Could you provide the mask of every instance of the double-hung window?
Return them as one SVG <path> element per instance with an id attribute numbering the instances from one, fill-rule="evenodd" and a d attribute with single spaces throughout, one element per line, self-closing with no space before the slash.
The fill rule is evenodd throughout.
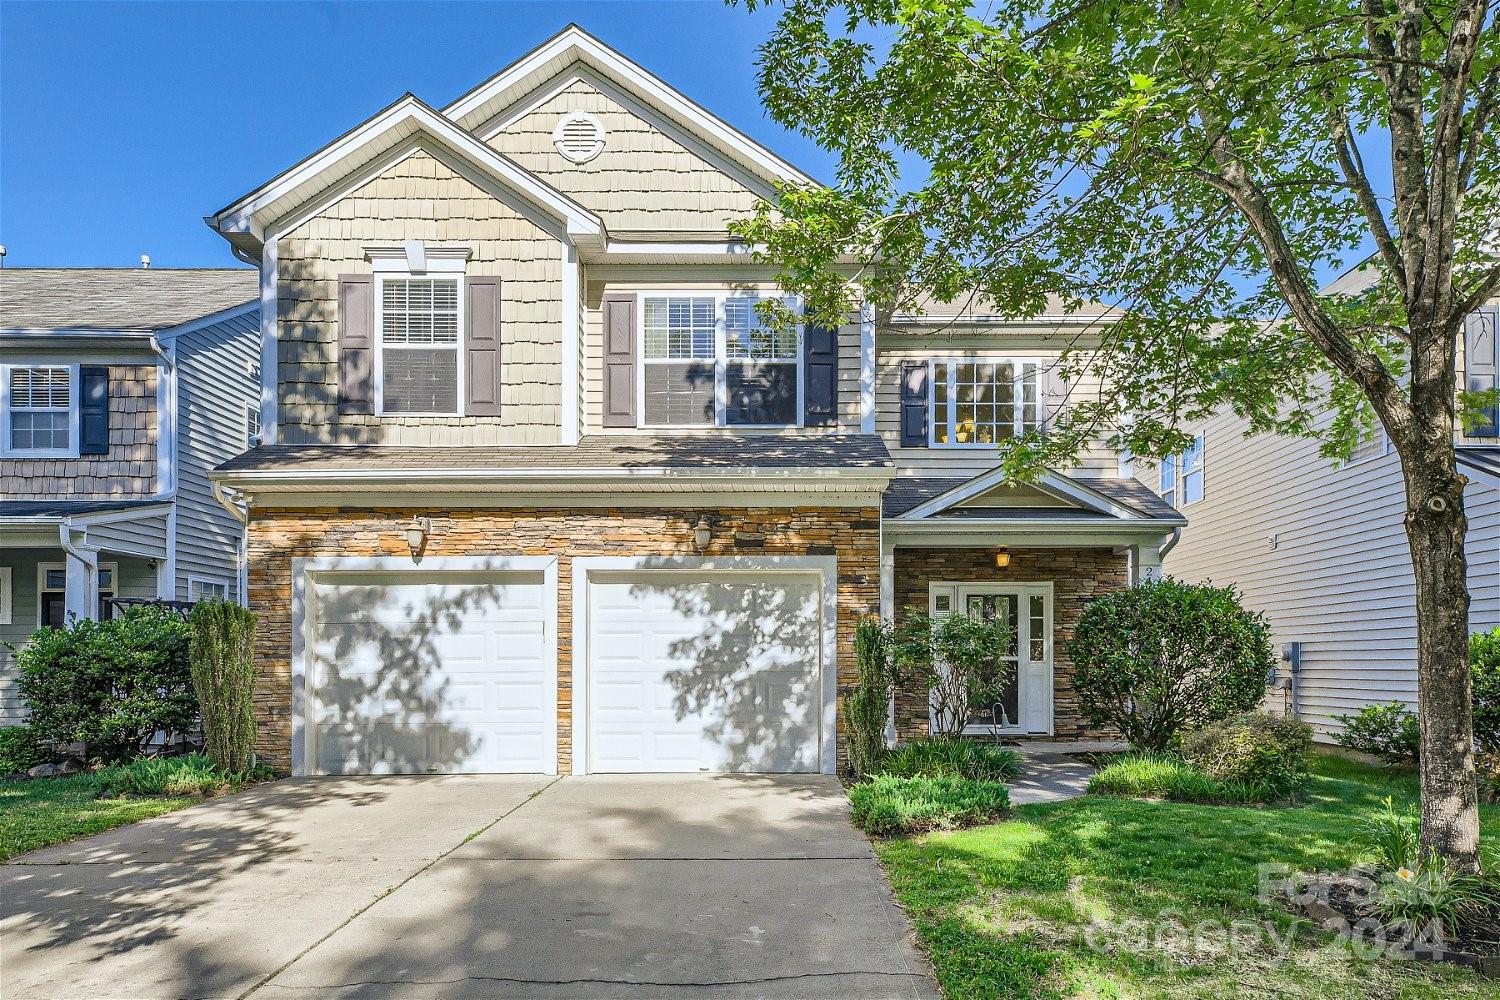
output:
<path id="1" fill-rule="evenodd" d="M 79 431 L 77 401 L 78 365 L 21 366 L 0 366 L 0 454 L 16 457 L 73 457 L 78 455 Z"/>
<path id="2" fill-rule="evenodd" d="M 685 293 L 681 294 L 643 294 L 640 300 L 642 359 L 640 370 L 641 423 L 645 426 L 797 426 L 801 420 L 801 378 L 799 333 L 795 327 L 778 327 L 765 322 L 756 307 L 758 298 L 738 293 Z"/>
<path id="3" fill-rule="evenodd" d="M 931 444 L 936 447 L 991 447 L 1006 440 L 1040 429 L 1042 425 L 1042 407 L 1040 387 L 1040 363 L 1034 359 L 956 359 L 931 362 Z"/>
<path id="4" fill-rule="evenodd" d="M 462 355 L 461 278 L 457 276 L 427 276 L 380 275 L 377 360 L 378 412 L 386 414 L 461 415 Z"/>
<path id="5" fill-rule="evenodd" d="M 1179 454 L 1166 456 L 1158 467 L 1158 492 L 1169 504 L 1186 506 L 1204 498 L 1204 436 L 1200 433 L 1186 449 Z"/>

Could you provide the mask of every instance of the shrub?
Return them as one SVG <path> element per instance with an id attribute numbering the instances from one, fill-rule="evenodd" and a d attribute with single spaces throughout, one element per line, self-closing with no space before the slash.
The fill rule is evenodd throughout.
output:
<path id="1" fill-rule="evenodd" d="M 126 760 L 138 754 L 144 740 L 159 730 L 170 733 L 186 731 L 197 717 L 197 701 L 192 687 L 188 654 L 188 625 L 180 616 L 159 608 L 141 605 L 103 622 L 83 618 L 63 627 L 44 627 L 33 633 L 26 646 L 14 649 L 19 691 L 28 706 L 30 725 L 39 740 L 55 744 L 85 742 L 88 754 L 108 761 Z"/>
<path id="2" fill-rule="evenodd" d="M 263 771 L 254 769 L 240 772 L 226 772 L 204 753 L 174 757 L 140 758 L 129 763 L 102 768 L 95 775 L 101 795 L 210 795 L 270 776 Z"/>
<path id="3" fill-rule="evenodd" d="M 1277 791 L 1261 782 L 1238 780 L 1219 781 L 1172 754 L 1153 752 L 1135 752 L 1118 756 L 1092 777 L 1088 790 L 1092 794 L 1165 799 L 1177 802 L 1207 804 L 1251 804 L 1264 802 L 1277 797 Z"/>
<path id="4" fill-rule="evenodd" d="M 1359 838 L 1375 857 L 1382 868 L 1391 871 L 1416 866 L 1419 848 L 1420 819 L 1414 807 L 1399 811 L 1394 807 L 1392 798 L 1388 796 L 1383 801 L 1383 808 L 1369 817 L 1360 827 Z"/>
<path id="5" fill-rule="evenodd" d="M 853 786 L 849 792 L 854 823 L 869 834 L 883 836 L 962 827 L 992 821 L 1009 807 L 1008 791 L 1002 783 L 990 781 L 972 781 L 959 778 L 899 777 L 878 774 L 871 781 Z"/>
<path id="6" fill-rule="evenodd" d="M 1485 633 L 1475 633 L 1470 636 L 1469 644 L 1473 697 L 1473 721 L 1475 738 L 1481 750 L 1489 754 L 1500 754 L 1500 627 Z"/>
<path id="7" fill-rule="evenodd" d="M 1001 681 L 1000 658 L 1014 640 L 1014 631 L 1000 618 L 987 619 L 954 612 L 937 619 L 914 610 L 893 631 L 892 658 L 898 683 L 928 692 L 931 701 L 934 734 L 944 738 L 958 739 L 971 718 L 971 708 L 994 700 Z"/>
<path id="8" fill-rule="evenodd" d="M 35 765 L 48 762 L 51 756 L 39 742 L 33 729 L 28 724 L 0 728 L 0 775 L 26 771 Z"/>
<path id="9" fill-rule="evenodd" d="M 190 658 L 192 679 L 201 706 L 206 752 L 226 773 L 243 772 L 252 765 L 255 728 L 253 705 L 255 674 L 253 659 L 256 619 L 253 613 L 228 601 L 212 600 L 196 605 L 191 614 Z"/>
<path id="10" fill-rule="evenodd" d="M 1170 747 L 1180 732 L 1255 709 L 1264 695 L 1266 678 L 1275 665 L 1269 629 L 1262 615 L 1242 609 L 1235 589 L 1186 584 L 1169 578 L 1151 581 L 1095 599 L 1084 610 L 1068 648 L 1076 669 L 1074 681 L 1084 712 L 1095 726 L 1113 726 L 1136 748 L 1160 751 Z"/>
<path id="11" fill-rule="evenodd" d="M 847 747 L 850 770 L 856 779 L 862 779 L 876 771 L 886 750 L 885 739 L 892 685 L 889 657 L 890 638 L 888 628 L 877 619 L 867 618 L 857 624 L 855 636 L 855 647 L 858 676 L 856 685 L 844 698 L 844 719 L 848 736 Z"/>
<path id="12" fill-rule="evenodd" d="M 1335 715 L 1336 719 L 1344 726 L 1343 730 L 1333 736 L 1334 741 L 1343 746 L 1378 757 L 1390 764 L 1415 764 L 1419 758 L 1420 732 L 1417 716 L 1400 703 L 1395 701 L 1381 705 L 1367 705 L 1354 715 Z"/>
<path id="13" fill-rule="evenodd" d="M 1188 734 L 1183 740 L 1182 755 L 1187 763 L 1219 782 L 1237 782 L 1265 787 L 1272 798 L 1283 798 L 1295 791 L 1305 777 L 1308 753 L 1312 750 L 1313 733 L 1308 725 L 1294 718 L 1258 712 L 1216 722 Z"/>
<path id="14" fill-rule="evenodd" d="M 913 740 L 887 752 L 880 765 L 880 773 L 895 777 L 956 777 L 976 781 L 1010 781 L 1019 774 L 1020 756 L 1016 751 L 970 740 L 939 739 L 935 740 Z"/>

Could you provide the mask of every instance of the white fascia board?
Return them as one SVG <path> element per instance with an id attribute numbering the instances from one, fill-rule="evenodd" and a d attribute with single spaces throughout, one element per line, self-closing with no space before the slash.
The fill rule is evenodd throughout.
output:
<path id="1" fill-rule="evenodd" d="M 703 485 L 721 489 L 730 484 L 754 479 L 758 485 L 749 492 L 769 487 L 758 484 L 809 483 L 844 485 L 859 482 L 884 485 L 894 476 L 894 469 L 887 467 L 854 469 L 832 468 L 732 468 L 712 469 L 661 467 L 614 467 L 565 469 L 554 468 L 459 469 L 419 468 L 331 470 L 275 470 L 213 471 L 208 474 L 212 480 L 243 488 L 274 486 L 293 488 L 298 486 L 358 489 L 362 483 L 383 487 L 400 486 L 420 491 L 445 486 L 500 487 L 510 483 L 531 491 L 543 484 L 575 489 L 594 485 L 603 490 L 617 489 L 627 483 L 665 484 L 667 488 Z"/>
<path id="2" fill-rule="evenodd" d="M 222 234 L 247 233 L 264 240 L 268 226 L 278 220 L 266 217 L 268 209 L 290 193 L 318 181 L 321 176 L 332 173 L 327 184 L 337 183 L 352 171 L 345 165 L 360 149 L 395 131 L 400 141 L 419 131 L 472 163 L 539 208 L 566 222 L 568 234 L 584 238 L 603 239 L 603 223 L 598 217 L 409 94 L 289 170 L 210 217 L 210 224 Z"/>
<path id="3" fill-rule="evenodd" d="M 149 340 L 156 331 L 148 328 L 132 328 L 110 329 L 78 327 L 42 328 L 16 327 L 0 327 L 0 337 L 23 339 L 52 339 Z"/>
<path id="4" fill-rule="evenodd" d="M 1125 520 L 1146 519 L 1144 515 L 1066 477 L 1047 471 L 1037 481 L 1027 484 L 1059 499 L 1070 501 L 1084 508 Z M 1002 469 L 996 469 L 975 477 L 909 510 L 900 516 L 900 520 L 918 520 L 933 516 L 1006 483 L 1007 479 Z"/>
<path id="5" fill-rule="evenodd" d="M 259 298 L 253 298 L 241 304 L 178 325 L 158 331 L 155 335 L 158 342 L 167 343 L 184 334 L 194 332 L 227 320 L 243 316 L 254 311 L 260 307 Z"/>
<path id="6" fill-rule="evenodd" d="M 987 314 L 963 314 L 949 315 L 914 313 L 894 313 L 884 320 L 885 325 L 923 327 L 981 326 L 1091 325 L 1116 323 L 1123 317 L 1118 314 L 1092 315 L 1066 314 L 1047 314 L 1031 317 L 1011 317 Z"/>
<path id="7" fill-rule="evenodd" d="M 1051 530 L 1099 535 L 1161 535 L 1170 533 L 1171 529 L 1187 524 L 1184 518 L 1123 521 L 1094 518 L 965 518 L 959 519 L 932 518 L 914 521 L 885 517 L 883 524 L 888 533 L 894 536 L 920 535 L 930 533 L 992 535 L 998 532 L 1021 531 L 1035 536 L 1044 534 Z"/>
<path id="8" fill-rule="evenodd" d="M 172 507 L 171 502 L 162 502 L 132 507 L 125 510 L 70 514 L 65 516 L 67 521 L 76 527 L 100 526 L 162 515 L 170 511 Z"/>
<path id="9" fill-rule="evenodd" d="M 571 25 L 442 110 L 444 114 L 463 128 L 477 128 L 494 113 L 569 64 L 580 61 L 632 91 L 733 160 L 739 160 L 767 177 L 802 185 L 821 186 L 816 180 L 711 113 L 639 65 L 575 25 Z"/>

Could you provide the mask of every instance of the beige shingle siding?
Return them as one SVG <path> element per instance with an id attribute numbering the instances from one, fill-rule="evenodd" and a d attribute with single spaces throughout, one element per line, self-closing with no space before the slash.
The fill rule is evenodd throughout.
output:
<path id="1" fill-rule="evenodd" d="M 561 244 L 545 231 L 426 152 L 417 151 L 279 239 L 278 365 L 281 436 L 289 443 L 504 444 L 555 443 L 559 436 L 561 408 Z M 370 272 L 364 246 L 410 239 L 471 247 L 467 274 L 502 277 L 502 414 L 497 417 L 452 418 L 338 415 L 337 409 L 337 339 L 338 275 Z"/>
<path id="2" fill-rule="evenodd" d="M 0 459 L 0 499 L 57 498 L 79 499 L 145 496 L 155 492 L 157 465 L 157 368 L 153 365 L 111 365 L 109 380 L 109 451 L 104 455 L 64 459 Z"/>
<path id="3" fill-rule="evenodd" d="M 730 220 L 751 215 L 760 196 L 755 191 L 663 130 L 580 78 L 490 139 L 489 144 L 601 216 L 612 232 L 680 230 L 687 232 L 722 232 Z M 560 154 L 553 144 L 553 131 L 561 117 L 571 112 L 587 112 L 598 118 L 607 135 L 603 152 L 586 163 L 574 163 Z"/>

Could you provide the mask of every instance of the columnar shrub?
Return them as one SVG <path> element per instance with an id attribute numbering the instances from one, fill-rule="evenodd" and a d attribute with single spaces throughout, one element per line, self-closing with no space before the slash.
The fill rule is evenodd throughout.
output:
<path id="1" fill-rule="evenodd" d="M 1306 758 L 1312 747 L 1313 733 L 1308 725 L 1294 718 L 1258 712 L 1215 722 L 1187 734 L 1183 741 L 1182 754 L 1187 763 L 1221 782 L 1236 782 L 1263 788 L 1269 798 L 1281 798 L 1293 793 L 1306 774 Z"/>
<path id="2" fill-rule="evenodd" d="M 1076 669 L 1074 681 L 1084 712 L 1093 724 L 1115 727 L 1136 748 L 1160 751 L 1171 746 L 1181 732 L 1254 709 L 1264 696 L 1266 678 L 1275 666 L 1269 628 L 1262 615 L 1243 609 L 1234 588 L 1186 584 L 1169 578 L 1151 581 L 1098 598 L 1085 607 L 1068 648 Z"/>
<path id="3" fill-rule="evenodd" d="M 877 619 L 867 617 L 857 624 L 855 636 L 855 647 L 858 676 L 856 684 L 844 697 L 844 719 L 848 737 L 847 746 L 849 768 L 856 779 L 861 779 L 877 770 L 885 748 L 885 738 L 892 687 L 892 680 L 889 659 L 889 629 Z"/>
<path id="4" fill-rule="evenodd" d="M 177 733 L 190 728 L 198 712 L 188 660 L 188 624 L 178 615 L 158 607 L 132 607 L 106 622 L 81 619 L 62 627 L 43 627 L 32 634 L 26 645 L 14 649 L 19 691 L 29 711 L 29 724 L 39 741 L 59 745 L 82 741 L 87 755 L 109 761 L 127 760 L 140 752 L 143 743 L 156 732 Z"/>
<path id="5" fill-rule="evenodd" d="M 253 613 L 228 601 L 213 600 L 196 605 L 191 614 L 191 673 L 201 706 L 206 752 L 224 772 L 244 773 L 251 767 L 255 732 L 253 705 L 255 678 L 253 659 L 256 619 Z"/>

